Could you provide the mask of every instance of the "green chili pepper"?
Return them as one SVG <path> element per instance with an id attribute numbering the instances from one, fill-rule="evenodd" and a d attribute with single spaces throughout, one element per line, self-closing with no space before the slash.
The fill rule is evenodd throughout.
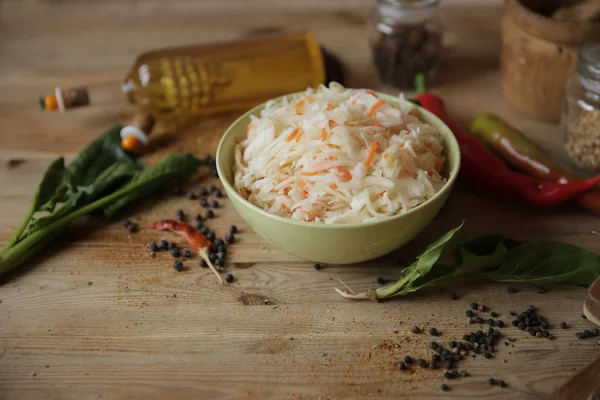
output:
<path id="1" fill-rule="evenodd" d="M 474 119 L 471 125 L 471 133 L 504 158 L 510 165 L 519 170 L 539 179 L 562 182 L 566 182 L 577 179 L 577 176 L 570 171 L 565 167 L 555 162 L 538 147 L 524 136 L 525 135 L 507 123 L 501 118 L 495 115 L 487 113 L 479 116 Z"/>

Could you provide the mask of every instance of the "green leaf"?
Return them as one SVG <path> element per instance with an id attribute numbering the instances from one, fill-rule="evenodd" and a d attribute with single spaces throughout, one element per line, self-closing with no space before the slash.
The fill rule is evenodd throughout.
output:
<path id="1" fill-rule="evenodd" d="M 480 274 L 479 277 L 501 282 L 531 283 L 540 284 L 563 283 L 588 286 L 600 276 L 600 256 L 573 245 L 558 242 L 540 241 L 532 241 L 521 245 L 511 250 L 506 259 L 498 269 L 488 273 Z"/>
<path id="2" fill-rule="evenodd" d="M 131 155 L 123 150 L 120 145 L 120 131 L 122 127 L 119 125 L 115 125 L 106 131 L 81 151 L 75 159 L 69 164 L 68 169 L 71 176 L 71 182 L 73 186 L 86 186 L 92 183 L 108 168 L 114 164 L 119 162 L 128 163 L 137 163 L 141 168 L 141 164 Z"/>
<path id="3" fill-rule="evenodd" d="M 131 179 L 141 168 L 137 163 L 123 162 L 118 162 L 105 169 L 101 174 L 97 176 L 95 181 L 86 186 L 78 186 L 75 191 L 60 208 L 51 214 L 34 221 L 28 233 L 29 235 L 60 219 L 77 209 L 93 202 L 107 193 L 115 190 Z"/>
<path id="4" fill-rule="evenodd" d="M 464 220 L 459 226 L 448 232 L 427 247 L 424 253 L 417 257 L 417 260 L 403 271 L 404 276 L 394 284 L 388 285 L 377 289 L 371 292 L 371 296 L 377 299 L 381 299 L 395 296 L 408 291 L 414 286 L 415 281 L 429 273 L 441 256 L 445 249 L 454 245 L 454 237 L 460 230 L 464 224 Z"/>
<path id="5" fill-rule="evenodd" d="M 465 242 L 460 246 L 456 246 L 453 252 L 453 262 L 455 267 L 461 269 L 461 273 L 466 273 L 480 271 L 489 268 L 496 267 L 504 261 L 509 251 L 520 243 L 500 235 L 489 235 L 487 236 L 477 236 Z"/>
<path id="6" fill-rule="evenodd" d="M 191 155 L 183 153 L 172 153 L 165 156 L 160 162 L 137 173 L 124 189 L 129 191 L 127 194 L 103 209 L 106 216 L 112 216 L 125 206 L 135 200 L 146 197 L 153 192 L 169 183 L 187 180 L 194 174 L 202 163 L 200 160 Z"/>

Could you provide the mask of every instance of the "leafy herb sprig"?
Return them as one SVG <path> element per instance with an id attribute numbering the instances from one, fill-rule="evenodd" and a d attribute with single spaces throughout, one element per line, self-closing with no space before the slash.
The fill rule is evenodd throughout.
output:
<path id="1" fill-rule="evenodd" d="M 411 265 L 404 270 L 402 276 L 398 281 L 364 293 L 355 294 L 335 289 L 344 298 L 381 300 L 404 295 L 444 282 L 472 279 L 479 279 L 510 283 L 525 283 L 546 284 L 561 283 L 588 286 L 600 276 L 600 256 L 573 245 L 559 242 L 538 240 L 523 242 L 519 242 L 500 235 L 479 236 L 462 243 L 457 243 L 455 237 L 465 222 L 430 244 L 427 248 Z M 447 264 L 437 262 L 445 252 L 451 254 L 451 262 Z"/>
<path id="2" fill-rule="evenodd" d="M 120 133 L 121 126 L 115 125 L 90 144 L 66 167 L 62 157 L 54 161 L 47 169 L 39 185 L 29 209 L 19 228 L 0 251 L 0 276 L 18 266 L 39 252 L 52 241 L 76 218 L 98 212 L 111 217 L 129 203 L 149 195 L 164 187 L 168 183 L 185 181 L 193 175 L 201 164 L 200 160 L 188 154 L 180 153 L 170 153 L 156 164 L 146 168 L 130 154 L 123 151 L 120 146 Z"/>

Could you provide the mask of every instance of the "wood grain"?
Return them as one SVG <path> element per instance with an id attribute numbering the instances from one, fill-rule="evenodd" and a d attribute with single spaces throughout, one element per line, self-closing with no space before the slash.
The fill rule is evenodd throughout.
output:
<path id="1" fill-rule="evenodd" d="M 436 221 L 409 245 L 395 253 L 361 265 L 328 267 L 316 272 L 311 265 L 271 246 L 249 229 L 225 199 L 211 227 L 220 235 L 233 223 L 241 229 L 225 267 L 237 280 L 224 288 L 192 258 L 182 274 L 171 269 L 172 257 L 160 252 L 154 259 L 146 251 L 147 242 L 171 237 L 145 229 L 149 223 L 182 208 L 190 215 L 201 210 L 194 202 L 166 194 L 134 205 L 118 216 L 136 220 L 143 228 L 138 234 L 128 235 L 118 219 L 78 221 L 46 252 L 4 280 L 0 288 L 0 399 L 293 399 L 440 398 L 441 370 L 397 371 L 393 365 L 403 355 L 426 356 L 431 336 L 410 334 L 412 325 L 435 326 L 443 333 L 438 342 L 460 337 L 475 327 L 466 325 L 464 311 L 471 301 L 483 302 L 497 311 L 508 326 L 504 334 L 517 340 L 501 344 L 493 360 L 469 359 L 461 364 L 473 376 L 451 382 L 450 398 L 475 397 L 541 399 L 594 359 L 600 346 L 593 340 L 577 341 L 573 334 L 592 325 L 580 316 L 585 288 L 556 287 L 542 296 L 529 286 L 520 287 L 518 294 L 508 295 L 505 285 L 474 283 L 466 286 L 432 290 L 395 301 L 380 303 L 343 301 L 331 288 L 342 286 L 338 279 L 357 291 L 374 287 L 376 276 L 397 279 L 400 270 L 434 238 L 466 219 L 463 237 L 498 232 L 520 239 L 545 238 L 570 242 L 599 252 L 598 220 L 570 205 L 545 210 L 480 197 L 459 184 Z M 20 221 L 45 166 L 59 154 L 69 158 L 111 124 L 127 121 L 133 111 L 122 99 L 117 86 L 137 54 L 150 48 L 239 37 L 262 30 L 312 29 L 327 48 L 339 55 L 347 67 L 349 87 L 377 87 L 363 25 L 371 4 L 363 1 L 309 1 L 292 3 L 272 0 L 80 1 L 7 0 L 3 4 L 0 37 L 0 242 L 6 241 Z M 560 156 L 559 128 L 527 119 L 509 106 L 501 96 L 498 61 L 501 1 L 443 1 L 447 19 L 446 49 L 435 89 L 446 98 L 450 112 L 464 125 L 477 113 L 493 110 Z M 169 151 L 183 150 L 202 155 L 214 151 L 222 132 L 237 115 L 224 115 L 199 122 L 184 132 L 153 137 L 162 144 L 149 161 Z M 94 83 L 93 107 L 63 115 L 43 113 L 36 108 L 36 97 L 58 85 L 67 86 Z M 528 338 L 510 325 L 509 310 L 521 310 L 534 303 L 553 324 L 554 341 Z M 490 376 L 505 380 L 510 387 L 502 389 L 485 384 Z M 203 174 L 190 184 L 190 189 L 213 182 Z M 399 346 L 386 351 L 380 344 L 390 340 Z M 448 301 L 448 291 L 458 292 L 460 300 Z M 571 326 L 567 331 L 555 327 L 564 320 Z"/>

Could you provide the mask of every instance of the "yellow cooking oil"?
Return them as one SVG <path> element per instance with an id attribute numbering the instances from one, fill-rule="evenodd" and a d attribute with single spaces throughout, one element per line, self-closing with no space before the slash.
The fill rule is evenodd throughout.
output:
<path id="1" fill-rule="evenodd" d="M 311 32 L 302 32 L 275 36 L 265 36 L 236 41 L 212 43 L 150 51 L 138 56 L 122 84 L 122 89 L 127 100 L 137 106 L 141 112 L 149 114 L 159 121 L 176 123 L 193 117 L 237 110 L 246 110 L 271 98 L 317 86 L 326 82 L 325 65 L 320 45 Z M 65 111 L 72 108 L 90 105 L 93 99 L 86 87 L 65 89 L 57 88 L 53 94 L 40 98 L 43 109 Z"/>

